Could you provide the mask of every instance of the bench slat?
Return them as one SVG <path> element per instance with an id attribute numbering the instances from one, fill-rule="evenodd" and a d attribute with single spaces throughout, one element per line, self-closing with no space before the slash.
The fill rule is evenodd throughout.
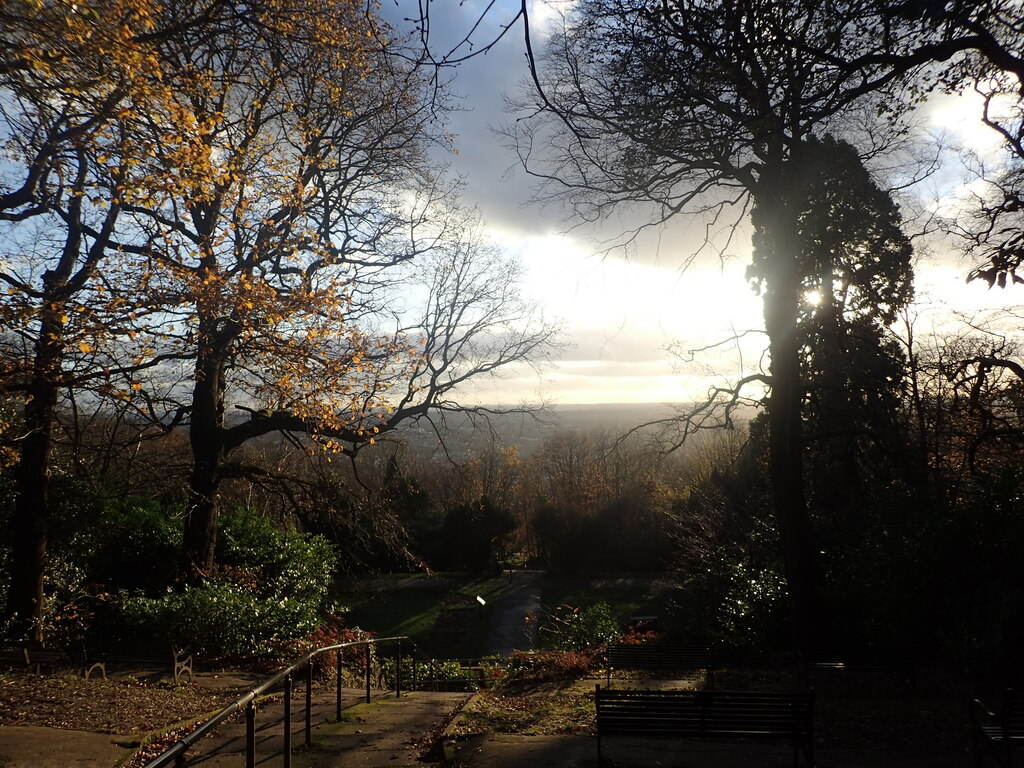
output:
<path id="1" fill-rule="evenodd" d="M 986 749 L 1004 765 L 1011 766 L 1013 761 L 1012 748 L 1024 745 L 1024 694 L 1008 688 L 1004 693 L 1001 710 L 994 712 L 976 698 L 970 708 L 976 758 L 980 762 L 982 749 Z"/>
<path id="2" fill-rule="evenodd" d="M 597 721 L 598 756 L 601 761 L 601 737 L 678 738 L 695 737 L 750 738 L 772 738 L 790 740 L 794 745 L 794 765 L 798 764 L 800 751 L 804 753 L 807 764 L 813 766 L 813 694 L 713 691 L 688 691 L 604 690 L 598 684 L 595 694 Z"/>
<path id="3" fill-rule="evenodd" d="M 865 673 L 873 676 L 882 673 L 892 674 L 900 677 L 905 684 L 913 691 L 917 686 L 917 655 L 900 650 L 863 648 L 850 650 L 814 650 L 800 654 L 799 665 L 801 673 L 806 677 L 816 673 L 840 676 L 848 674 L 854 676 L 858 673 Z"/>
<path id="4" fill-rule="evenodd" d="M 710 646 L 703 645 L 653 644 L 630 644 L 614 643 L 609 644 L 606 655 L 607 678 L 610 686 L 612 669 L 654 670 L 701 670 L 705 672 L 708 688 L 712 686 L 712 654 Z"/>

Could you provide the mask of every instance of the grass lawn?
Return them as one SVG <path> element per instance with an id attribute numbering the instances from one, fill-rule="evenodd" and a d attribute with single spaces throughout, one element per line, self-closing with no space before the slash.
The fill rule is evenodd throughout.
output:
<path id="1" fill-rule="evenodd" d="M 546 579 L 543 597 L 545 607 L 552 608 L 562 605 L 583 608 L 602 602 L 608 604 L 614 616 L 621 624 L 634 616 L 658 616 L 671 634 L 678 635 L 673 618 L 677 612 L 678 590 L 661 576 L 648 574 L 618 576 L 574 578 L 559 578 L 550 576 Z"/>
<path id="2" fill-rule="evenodd" d="M 485 648 L 494 604 L 510 586 L 506 577 L 476 578 L 458 574 L 395 574 L 390 576 L 368 578 L 356 581 L 340 599 L 350 607 L 349 623 L 382 636 L 409 636 L 426 652 L 441 658 L 478 658 Z M 657 574 L 620 575 L 566 578 L 547 576 L 544 583 L 543 604 L 552 608 L 562 604 L 583 608 L 602 602 L 607 603 L 620 624 L 636 615 L 658 615 L 672 634 L 678 592 Z M 476 600 L 477 596 L 484 598 L 483 606 Z"/>
<path id="3" fill-rule="evenodd" d="M 479 658 L 486 644 L 493 605 L 507 586 L 507 579 L 499 577 L 481 579 L 455 574 L 443 574 L 436 576 L 398 574 L 389 577 L 366 579 L 353 585 L 353 589 L 340 598 L 350 608 L 348 623 L 381 636 L 409 636 L 426 652 L 442 658 Z M 476 599 L 481 596 L 485 602 L 482 607 Z"/>

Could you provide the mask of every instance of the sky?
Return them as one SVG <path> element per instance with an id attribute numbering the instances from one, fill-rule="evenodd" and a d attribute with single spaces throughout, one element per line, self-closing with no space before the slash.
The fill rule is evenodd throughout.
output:
<path id="1" fill-rule="evenodd" d="M 682 271 L 704 233 L 700 226 L 682 216 L 667 230 L 650 234 L 627 256 L 605 253 L 596 237 L 578 228 L 555 207 L 530 203 L 537 188 L 496 131 L 516 118 L 506 110 L 505 100 L 518 94 L 528 76 L 521 23 L 487 53 L 457 68 L 451 87 L 459 107 L 448 123 L 456 152 L 444 157 L 453 172 L 464 178 L 463 203 L 480 209 L 491 239 L 522 260 L 527 272 L 521 291 L 544 307 L 545 316 L 563 323 L 565 345 L 539 374 L 525 368 L 510 370 L 499 380 L 476 384 L 464 397 L 477 402 L 511 404 L 542 399 L 556 403 L 680 403 L 700 399 L 711 386 L 759 369 L 768 340 L 761 331 L 761 302 L 744 277 L 750 254 L 749 233 L 741 233 L 722 254 L 704 254 Z M 925 327 L 940 331 L 954 323 L 953 311 L 972 315 L 1024 299 L 964 280 L 969 267 L 951 255 L 939 253 L 916 263 L 916 311 Z M 998 151 L 998 138 L 980 122 L 977 100 L 936 101 L 921 118 L 920 130 L 945 136 L 985 156 Z M 481 0 L 434 4 L 433 31 L 439 39 L 454 35 L 484 7 Z M 933 208 L 947 205 L 963 191 L 960 169 L 952 167 L 920 189 Z M 474 36 L 482 42 L 514 14 L 519 4 L 498 0 Z M 540 35 L 560 3 L 531 0 L 533 26 Z M 606 221 L 602 237 L 616 232 L 616 221 Z M 739 334 L 740 341 L 723 343 Z"/>

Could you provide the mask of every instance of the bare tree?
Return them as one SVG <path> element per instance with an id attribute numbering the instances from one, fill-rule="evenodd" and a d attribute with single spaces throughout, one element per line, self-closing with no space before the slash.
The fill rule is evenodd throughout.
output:
<path id="1" fill-rule="evenodd" d="M 854 77 L 839 63 L 862 56 L 872 40 L 859 22 L 857 3 L 659 3 L 640 0 L 595 0 L 581 3 L 565 20 L 534 69 L 538 100 L 516 136 L 523 163 L 580 217 L 595 221 L 617 205 L 647 205 L 651 213 L 644 225 L 664 222 L 681 213 L 707 216 L 712 225 L 736 221 L 753 209 L 758 236 L 757 248 L 764 275 L 764 319 L 770 347 L 769 403 L 771 472 L 776 516 L 783 537 L 796 644 L 805 646 L 812 637 L 816 577 L 803 489 L 799 344 L 796 329 L 802 293 L 796 234 L 800 212 L 791 198 L 798 181 L 791 159 L 803 143 L 868 92 L 885 82 L 886 74 L 872 68 L 869 83 Z M 551 149 L 534 157 L 533 150 L 541 141 Z M 812 42 L 821 52 L 813 57 L 804 48 Z"/>
<path id="2" fill-rule="evenodd" d="M 817 573 L 804 496 L 801 423 L 802 386 L 797 326 L 803 295 L 797 234 L 801 211 L 793 196 L 802 181 L 795 159 L 808 139 L 830 132 L 841 135 L 844 121 L 867 105 L 886 119 L 878 123 L 890 137 L 899 133 L 900 120 L 925 92 L 959 77 L 955 67 L 938 67 L 936 61 L 963 62 L 966 52 L 985 45 L 989 18 L 1009 5 L 992 1 L 977 13 L 960 2 L 938 10 L 921 3 L 877 3 L 870 0 L 783 3 L 776 0 L 707 3 L 684 0 L 584 0 L 568 13 L 540 55 L 531 55 L 535 92 L 512 134 L 525 167 L 544 181 L 546 193 L 565 202 L 575 217 L 596 222 L 616 207 L 642 207 L 646 214 L 637 228 L 665 223 L 676 215 L 703 216 L 711 227 L 732 227 L 750 213 L 757 234 L 756 257 L 763 268 L 765 329 L 769 337 L 768 416 L 773 503 L 785 554 L 795 643 L 801 647 L 813 641 Z M 715 394 L 729 405 L 739 402 L 743 390 L 731 387 Z M 683 428 L 683 435 L 712 411 L 694 413 Z"/>

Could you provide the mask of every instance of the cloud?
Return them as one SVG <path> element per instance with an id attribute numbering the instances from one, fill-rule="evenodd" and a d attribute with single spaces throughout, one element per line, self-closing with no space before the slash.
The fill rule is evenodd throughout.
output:
<path id="1" fill-rule="evenodd" d="M 751 247 L 749 226 L 712 229 L 710 245 L 704 219 L 678 215 L 668 226 L 643 232 L 625 259 L 619 251 L 601 258 L 592 255 L 644 221 L 644 210 L 616 210 L 597 226 L 571 230 L 558 205 L 533 205 L 535 182 L 521 167 L 517 156 L 494 130 L 518 117 L 506 112 L 506 99 L 520 94 L 529 75 L 521 26 L 515 27 L 494 48 L 455 69 L 451 88 L 460 109 L 449 116 L 447 125 L 457 154 L 439 154 L 465 181 L 463 202 L 479 206 L 493 239 L 523 259 L 527 275 L 522 292 L 544 306 L 549 317 L 564 320 L 569 346 L 540 377 L 526 366 L 511 368 L 501 377 L 475 384 L 466 399 L 492 403 L 512 403 L 535 398 L 539 393 L 562 402 L 675 402 L 698 399 L 711 387 L 756 369 L 764 362 L 765 336 L 751 333 L 736 345 L 713 346 L 737 332 L 763 328 L 761 300 L 751 291 L 744 274 Z M 946 98 L 929 103 L 931 128 L 942 128 L 986 159 L 993 150 L 993 132 L 980 124 L 977 97 L 972 102 Z M 918 295 L 947 295 L 960 307 L 981 306 L 995 298 L 978 284 L 964 288 L 962 263 L 941 274 L 918 268 Z M 459 3 L 431 3 L 432 27 L 438 42 L 458 43 L 488 5 L 488 0 L 465 0 Z M 517 1 L 498 0 L 473 35 L 476 48 L 495 38 L 520 8 Z M 541 33 L 568 4 L 531 0 L 531 19 Z M 967 189 L 953 189 L 964 181 L 953 172 L 941 174 L 943 204 L 953 205 Z M 664 349 L 673 342 L 683 354 L 675 357 Z M 686 350 L 699 349 L 690 360 Z"/>
<path id="2" fill-rule="evenodd" d="M 1002 160 L 1005 154 L 1003 137 L 999 133 L 983 123 L 984 99 L 981 94 L 971 91 L 953 95 L 943 94 L 935 97 L 929 104 L 927 109 L 931 126 L 953 137 L 960 146 L 978 155 L 981 159 L 989 161 Z M 1004 118 L 1011 116 L 1013 102 L 1006 98 L 996 97 L 992 109 L 993 117 Z"/>

